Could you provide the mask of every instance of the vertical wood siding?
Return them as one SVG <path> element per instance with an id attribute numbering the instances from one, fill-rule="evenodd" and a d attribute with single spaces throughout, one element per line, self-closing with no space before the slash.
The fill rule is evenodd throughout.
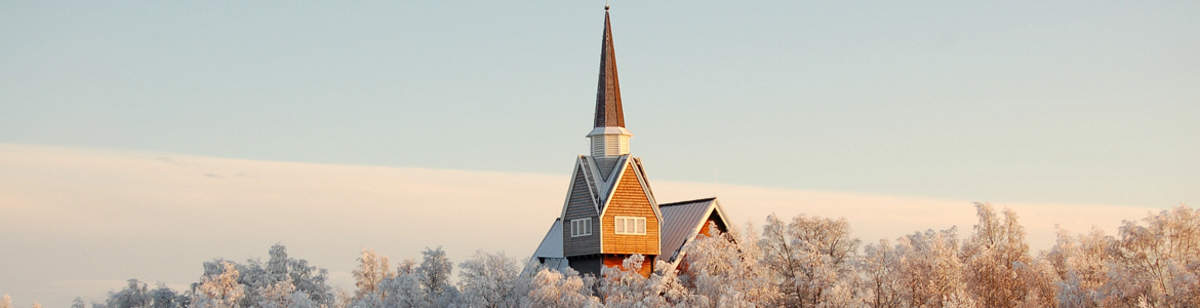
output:
<path id="1" fill-rule="evenodd" d="M 619 180 L 617 187 L 606 207 L 600 230 L 604 231 L 602 252 L 606 254 L 642 254 L 648 257 L 659 254 L 660 224 L 654 212 L 653 206 L 638 180 L 632 164 L 626 164 L 626 169 Z M 614 224 L 615 216 L 646 217 L 646 235 L 619 235 L 614 233 Z"/>
<path id="2" fill-rule="evenodd" d="M 593 203 L 591 194 L 584 176 L 582 166 L 575 170 L 575 180 L 572 185 L 563 223 L 563 252 L 565 257 L 600 253 L 600 238 L 598 214 Z M 571 220 L 585 218 L 592 217 L 592 234 L 588 236 L 571 237 Z"/>
<path id="3" fill-rule="evenodd" d="M 710 225 L 716 224 L 718 230 L 723 233 L 727 233 L 728 229 L 715 210 L 713 210 L 709 217 L 702 226 L 702 227 L 697 236 L 701 234 L 707 236 L 712 236 L 712 233 L 710 233 Z"/>

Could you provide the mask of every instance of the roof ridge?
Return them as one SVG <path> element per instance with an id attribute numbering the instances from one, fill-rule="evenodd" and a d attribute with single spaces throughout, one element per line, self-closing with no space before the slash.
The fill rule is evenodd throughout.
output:
<path id="1" fill-rule="evenodd" d="M 668 203 L 659 204 L 659 207 L 668 206 L 672 206 L 700 202 L 705 201 L 709 201 L 717 199 L 717 197 L 706 197 L 708 198 L 704 198 L 689 200 L 672 202 Z"/>

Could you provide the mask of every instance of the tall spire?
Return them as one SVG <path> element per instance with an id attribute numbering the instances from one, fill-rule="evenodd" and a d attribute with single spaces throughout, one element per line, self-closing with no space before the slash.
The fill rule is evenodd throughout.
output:
<path id="1" fill-rule="evenodd" d="M 607 4 L 605 10 L 605 22 L 603 35 L 597 96 L 594 127 L 625 127 L 618 78 L 611 28 Z"/>
<path id="2" fill-rule="evenodd" d="M 634 135 L 625 128 L 611 28 L 608 6 L 605 6 L 605 20 L 597 95 L 594 128 L 587 136 L 590 140 L 592 157 L 596 162 L 601 174 L 606 178 L 613 173 L 621 156 L 629 154 L 629 138 Z"/>

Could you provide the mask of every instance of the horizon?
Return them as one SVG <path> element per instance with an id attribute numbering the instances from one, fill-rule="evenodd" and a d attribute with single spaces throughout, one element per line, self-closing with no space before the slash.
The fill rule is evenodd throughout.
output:
<path id="1" fill-rule="evenodd" d="M 418 257 L 420 249 L 444 247 L 451 260 L 458 263 L 474 251 L 503 252 L 514 258 L 528 258 L 559 212 L 569 177 L 563 174 L 513 173 L 247 160 L 158 152 L 0 143 L 0 208 L 7 213 L 0 237 L 0 257 L 15 263 L 56 264 L 55 268 L 0 267 L 0 276 L 20 279 L 0 281 L 0 293 L 14 294 L 14 301 L 25 306 L 37 300 L 48 307 L 65 306 L 77 295 L 88 301 L 102 300 L 106 292 L 122 288 L 133 277 L 148 283 L 163 282 L 178 290 L 202 275 L 201 263 L 219 258 L 241 262 L 249 258 L 265 258 L 269 246 L 280 242 L 288 247 L 289 255 L 330 271 L 331 285 L 352 289 L 351 272 L 361 249 L 372 249 L 394 261 Z M 770 188 L 740 185 L 652 180 L 655 193 L 661 203 L 717 196 L 734 226 L 742 229 L 747 222 L 761 228 L 767 215 L 778 214 L 784 221 L 801 214 L 846 219 L 864 245 L 921 231 L 955 228 L 964 239 L 977 220 L 972 201 L 921 197 Z M 1017 210 L 1032 251 L 1049 249 L 1055 242 L 1056 224 L 1073 233 L 1085 233 L 1095 227 L 1114 237 L 1122 220 L 1138 220 L 1176 205 L 1153 208 L 1095 204 L 1026 203 L 990 201 L 994 206 Z"/>

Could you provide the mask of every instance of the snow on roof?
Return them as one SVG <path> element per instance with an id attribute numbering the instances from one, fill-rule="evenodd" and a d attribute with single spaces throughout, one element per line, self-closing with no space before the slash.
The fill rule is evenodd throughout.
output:
<path id="1" fill-rule="evenodd" d="M 663 252 L 669 254 L 668 262 L 674 262 L 680 250 L 686 242 L 696 236 L 709 216 L 717 205 L 716 198 L 709 198 L 663 204 L 659 205 L 663 218 L 661 236 L 661 246 Z"/>
<path id="2" fill-rule="evenodd" d="M 533 255 L 534 258 L 564 258 L 563 249 L 563 232 L 561 218 L 555 220 L 555 221 L 541 243 L 535 251 Z"/>

